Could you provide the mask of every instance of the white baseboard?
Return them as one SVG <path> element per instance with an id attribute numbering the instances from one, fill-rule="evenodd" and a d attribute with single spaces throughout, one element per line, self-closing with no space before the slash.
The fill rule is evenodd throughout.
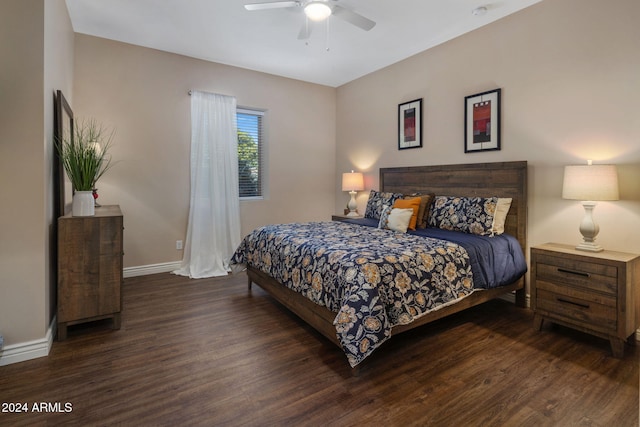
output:
<path id="1" fill-rule="evenodd" d="M 181 267 L 181 261 L 174 261 L 176 262 L 171 262 L 155 264 L 141 266 L 129 267 L 123 269 L 123 276 L 124 278 L 140 276 L 161 273 L 171 272 Z"/>
<path id="2" fill-rule="evenodd" d="M 45 337 L 43 338 L 31 341 L 5 346 L 3 350 L 0 350 L 0 366 L 2 366 L 47 356 L 49 353 L 56 333 L 57 321 L 55 315 L 48 329 Z"/>

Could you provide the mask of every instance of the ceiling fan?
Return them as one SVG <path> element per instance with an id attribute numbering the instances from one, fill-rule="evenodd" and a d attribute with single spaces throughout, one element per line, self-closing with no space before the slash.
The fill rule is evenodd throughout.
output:
<path id="1" fill-rule="evenodd" d="M 338 0 L 310 0 L 308 1 L 300 0 L 298 1 L 279 1 L 245 4 L 245 9 L 251 11 L 281 8 L 297 8 L 302 9 L 308 19 L 314 21 L 321 21 L 325 20 L 331 16 L 334 16 L 352 24 L 353 25 L 366 31 L 371 30 L 377 23 L 349 9 L 344 8 L 336 4 Z M 302 28 L 297 39 L 305 39 L 309 38 L 311 31 L 311 27 L 305 24 Z"/>

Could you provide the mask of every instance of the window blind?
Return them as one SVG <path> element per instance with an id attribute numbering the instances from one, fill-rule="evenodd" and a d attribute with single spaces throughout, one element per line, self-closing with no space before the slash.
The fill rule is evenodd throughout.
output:
<path id="1" fill-rule="evenodd" d="M 263 185 L 264 163 L 263 159 L 264 149 L 264 138 L 263 127 L 264 111 L 241 108 L 236 109 L 238 139 L 239 191 L 240 198 L 263 197 Z"/>

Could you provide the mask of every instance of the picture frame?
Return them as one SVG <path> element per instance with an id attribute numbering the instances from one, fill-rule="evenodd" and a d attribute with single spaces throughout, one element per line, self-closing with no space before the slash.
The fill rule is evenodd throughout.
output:
<path id="1" fill-rule="evenodd" d="M 501 88 L 496 89 L 472 95 L 465 97 L 465 140 L 464 153 L 501 150 L 500 130 L 501 130 L 500 118 L 501 114 Z"/>
<path id="2" fill-rule="evenodd" d="M 422 147 L 422 98 L 403 103 L 398 105 L 398 150 Z"/>
<path id="3" fill-rule="evenodd" d="M 72 110 L 61 90 L 57 90 L 54 100 L 55 101 L 54 116 L 54 162 L 53 166 L 54 186 L 54 212 L 55 218 L 62 216 L 71 211 L 73 192 L 73 186 L 66 173 L 57 149 L 57 145 L 62 143 L 66 137 L 73 141 L 74 135 L 73 131 L 74 127 L 74 115 Z"/>

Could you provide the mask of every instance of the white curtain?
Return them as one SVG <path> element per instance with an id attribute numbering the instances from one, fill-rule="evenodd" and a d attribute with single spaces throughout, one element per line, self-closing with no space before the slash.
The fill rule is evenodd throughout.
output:
<path id="1" fill-rule="evenodd" d="M 196 278 L 201 278 L 226 275 L 230 270 L 229 261 L 240 241 L 239 195 L 236 116 L 236 98 L 212 93 L 192 91 L 191 98 L 191 186 L 190 210 L 182 264 L 180 269 L 174 271 L 175 274 Z"/>

